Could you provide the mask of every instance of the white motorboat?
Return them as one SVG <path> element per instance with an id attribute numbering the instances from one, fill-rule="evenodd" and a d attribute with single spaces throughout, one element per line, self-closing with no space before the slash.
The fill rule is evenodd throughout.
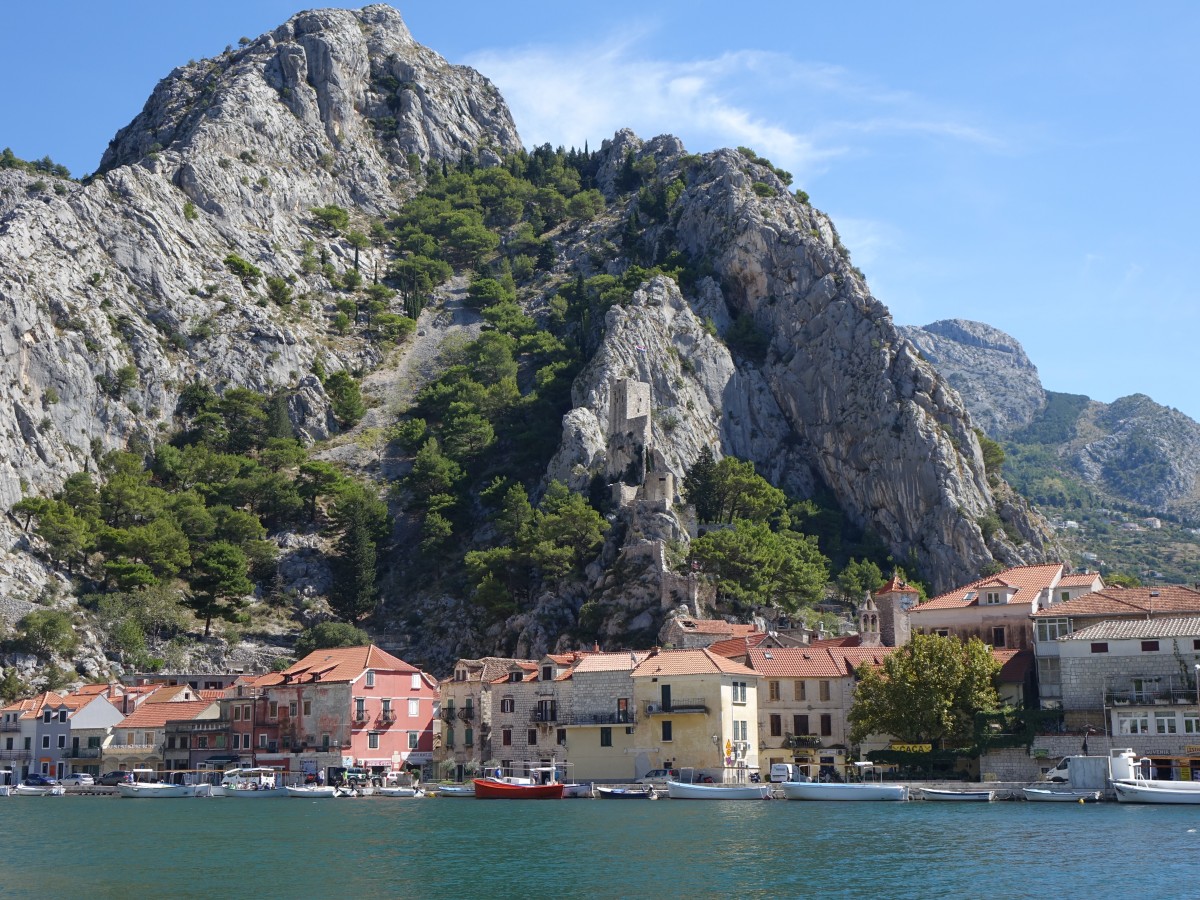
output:
<path id="1" fill-rule="evenodd" d="M 475 788 L 473 783 L 471 784 L 459 784 L 439 785 L 434 789 L 436 796 L 452 798 L 457 797 L 475 797 Z"/>
<path id="2" fill-rule="evenodd" d="M 922 799 L 933 801 L 988 802 L 995 800 L 995 790 L 954 790 L 921 788 Z"/>
<path id="3" fill-rule="evenodd" d="M 19 796 L 61 796 L 65 795 L 65 789 L 60 785 L 35 785 L 19 784 L 11 789 L 13 794 Z"/>
<path id="4" fill-rule="evenodd" d="M 1128 803 L 1200 805 L 1200 783 L 1192 782 L 1180 782 L 1147 779 L 1112 781 L 1118 802 Z"/>
<path id="5" fill-rule="evenodd" d="M 1063 789 L 1059 790 L 1044 788 L 1027 787 L 1022 789 L 1025 800 L 1033 802 L 1098 802 L 1101 798 L 1101 791 L 1094 790 Z"/>
<path id="6" fill-rule="evenodd" d="M 132 769 L 133 781 L 116 785 L 121 798 L 140 799 L 173 799 L 195 797 L 197 785 L 177 784 L 158 780 L 158 771 L 151 769 Z"/>
<path id="7" fill-rule="evenodd" d="M 397 798 L 406 798 L 423 797 L 424 793 L 420 788 L 409 786 L 384 786 L 376 789 L 375 793 L 381 796 Z"/>
<path id="8" fill-rule="evenodd" d="M 594 798 L 593 785 L 590 783 L 579 784 L 573 783 L 564 785 L 563 794 L 563 798 Z"/>
<path id="9" fill-rule="evenodd" d="M 785 798 L 789 800 L 844 801 L 903 801 L 909 798 L 908 786 L 901 784 L 887 784 L 876 782 L 854 783 L 784 782 L 780 786 Z"/>
<path id="10" fill-rule="evenodd" d="M 755 800 L 770 799 L 772 795 L 771 784 L 702 784 L 668 781 L 667 786 L 669 799 L 738 800 Z"/>
<path id="11" fill-rule="evenodd" d="M 220 788 L 224 797 L 242 799 L 260 799 L 288 797 L 287 791 L 280 782 L 281 769 L 266 767 L 256 767 L 252 768 L 233 768 L 225 771 Z"/>
<path id="12" fill-rule="evenodd" d="M 331 799 L 340 796 L 344 793 L 338 787 L 312 784 L 300 786 L 287 786 L 285 790 L 288 797 L 306 799 Z"/>

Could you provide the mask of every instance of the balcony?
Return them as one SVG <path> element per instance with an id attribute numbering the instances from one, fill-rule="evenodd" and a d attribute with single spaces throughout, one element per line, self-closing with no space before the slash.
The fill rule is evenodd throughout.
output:
<path id="1" fill-rule="evenodd" d="M 358 724 L 365 724 L 371 720 L 371 715 L 364 709 L 356 709 L 353 715 L 353 721 Z"/>
<path id="2" fill-rule="evenodd" d="M 380 712 L 379 721 L 385 724 L 391 724 L 396 722 L 397 718 L 397 714 L 395 710 L 391 709 L 385 709 Z"/>
<path id="3" fill-rule="evenodd" d="M 789 733 L 785 733 L 783 746 L 791 749 L 810 748 L 822 748 L 822 741 L 820 737 L 816 735 L 794 735 Z"/>
<path id="4" fill-rule="evenodd" d="M 80 748 L 64 748 L 61 752 L 61 756 L 66 759 L 101 759 L 103 750 L 97 747 L 82 747 Z"/>
<path id="5" fill-rule="evenodd" d="M 674 700 L 666 704 L 659 702 L 646 702 L 645 707 L 647 715 L 662 714 L 675 714 L 708 713 L 708 707 L 706 701 L 702 698 L 683 698 Z"/>
<path id="6" fill-rule="evenodd" d="M 549 708 L 535 709 L 531 711 L 531 721 L 537 723 L 553 723 L 559 721 L 556 708 L 553 707 Z"/>
<path id="7" fill-rule="evenodd" d="M 636 725 L 637 717 L 631 710 L 623 712 L 589 713 L 580 713 L 559 718 L 559 724 L 571 726 L 616 725 Z"/>
<path id="8" fill-rule="evenodd" d="M 19 722 L 0 722 L 0 732 L 18 732 L 21 730 L 21 726 Z"/>
<path id="9" fill-rule="evenodd" d="M 31 759 L 32 750 L 22 749 L 13 749 L 9 750 L 0 750 L 0 760 L 6 760 L 21 761 Z"/>
<path id="10" fill-rule="evenodd" d="M 145 755 L 160 752 L 163 745 L 159 744 L 123 744 L 119 745 L 112 745 L 102 751 L 104 756 Z"/>
<path id="11" fill-rule="evenodd" d="M 475 717 L 475 710 L 473 706 L 468 706 L 457 710 L 457 716 L 461 721 L 468 722 L 474 721 Z"/>

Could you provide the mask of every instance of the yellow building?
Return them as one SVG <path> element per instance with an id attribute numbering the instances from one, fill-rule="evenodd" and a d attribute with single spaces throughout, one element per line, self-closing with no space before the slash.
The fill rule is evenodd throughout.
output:
<path id="1" fill-rule="evenodd" d="M 661 768 L 694 768 L 697 775 L 709 775 L 717 782 L 745 780 L 758 769 L 758 672 L 704 649 L 651 651 L 631 672 L 638 719 L 633 732 L 637 748 Z"/>
<path id="2" fill-rule="evenodd" d="M 644 651 L 616 653 L 596 653 L 585 656 L 574 665 L 564 686 L 570 686 L 570 705 L 560 722 L 566 729 L 568 760 L 572 765 L 568 773 L 578 781 L 631 782 L 659 764 L 639 743 L 637 735 L 638 710 L 634 697 L 634 683 L 631 674 L 635 667 L 649 655 Z"/>

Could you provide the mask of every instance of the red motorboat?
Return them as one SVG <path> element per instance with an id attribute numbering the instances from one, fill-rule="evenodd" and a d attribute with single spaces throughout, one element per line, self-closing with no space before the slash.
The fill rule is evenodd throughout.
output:
<path id="1" fill-rule="evenodd" d="M 505 780 L 490 778 L 474 779 L 475 797 L 481 799 L 562 799 L 565 784 L 559 783 L 544 784 L 528 783 L 515 783 Z"/>

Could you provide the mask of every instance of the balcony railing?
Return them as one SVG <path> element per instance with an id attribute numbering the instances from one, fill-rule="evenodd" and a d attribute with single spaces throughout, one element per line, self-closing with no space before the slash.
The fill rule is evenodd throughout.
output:
<path id="1" fill-rule="evenodd" d="M 21 730 L 21 726 L 19 722 L 0 722 L 0 732 L 18 732 Z"/>
<path id="2" fill-rule="evenodd" d="M 61 753 L 63 758 L 72 759 L 97 759 L 101 758 L 103 752 L 101 748 L 64 748 Z"/>
<path id="3" fill-rule="evenodd" d="M 457 717 L 464 722 L 469 722 L 474 720 L 475 716 L 475 708 L 472 706 L 467 706 L 457 710 Z"/>
<path id="4" fill-rule="evenodd" d="M 794 735 L 790 733 L 785 733 L 784 742 L 784 746 L 792 749 L 801 748 L 822 748 L 822 741 L 820 737 L 816 735 Z"/>
<path id="5" fill-rule="evenodd" d="M 122 744 L 118 745 L 112 745 L 104 750 L 104 755 L 143 754 L 160 751 L 163 745 L 159 744 Z"/>
<path id="6" fill-rule="evenodd" d="M 531 721 L 544 723 L 549 722 L 558 722 L 558 717 L 557 708 L 536 708 L 531 711 Z"/>
<path id="7" fill-rule="evenodd" d="M 0 760 L 24 760 L 31 759 L 32 750 L 17 749 L 5 750 L 0 750 Z"/>
<path id="8" fill-rule="evenodd" d="M 353 718 L 356 723 L 365 723 L 371 719 L 371 715 L 364 709 L 359 709 L 354 712 Z"/>
<path id="9" fill-rule="evenodd" d="M 694 713 L 708 713 L 707 702 L 702 698 L 682 698 L 680 699 L 673 699 L 670 703 L 652 702 L 646 702 L 646 714 L 671 714 Z"/>
<path id="10" fill-rule="evenodd" d="M 1106 704 L 1115 706 L 1138 705 L 1195 705 L 1198 701 L 1196 690 L 1190 689 L 1124 690 L 1110 690 L 1105 693 Z"/>
<path id="11" fill-rule="evenodd" d="M 397 718 L 397 712 L 393 709 L 386 709 L 381 711 L 379 718 L 382 723 L 389 724 L 394 723 Z"/>
<path id="12" fill-rule="evenodd" d="M 621 712 L 591 713 L 579 713 L 559 718 L 560 724 L 577 726 L 590 725 L 634 725 L 637 721 L 637 717 L 633 710 Z"/>
<path id="13" fill-rule="evenodd" d="M 452 722 L 455 720 L 457 711 L 455 707 L 443 707 L 439 713 L 439 718 L 445 722 Z"/>

